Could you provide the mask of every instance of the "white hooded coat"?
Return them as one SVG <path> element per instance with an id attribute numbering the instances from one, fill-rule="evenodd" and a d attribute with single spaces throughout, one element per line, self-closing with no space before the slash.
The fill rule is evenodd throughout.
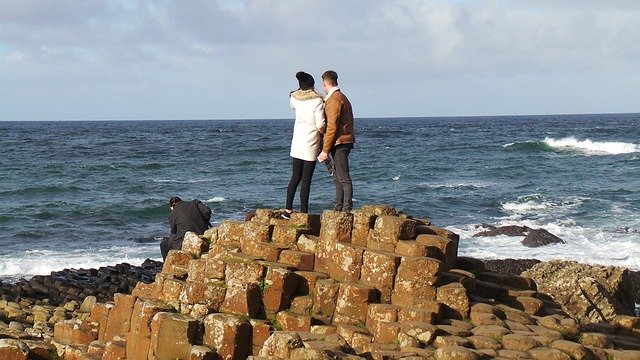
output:
<path id="1" fill-rule="evenodd" d="M 307 161 L 316 161 L 317 157 L 321 151 L 322 144 L 321 139 L 326 127 L 326 123 L 324 113 L 324 104 L 322 96 L 311 90 L 297 90 L 291 93 L 290 98 L 290 105 L 295 111 L 295 120 L 290 155 L 292 157 Z"/>

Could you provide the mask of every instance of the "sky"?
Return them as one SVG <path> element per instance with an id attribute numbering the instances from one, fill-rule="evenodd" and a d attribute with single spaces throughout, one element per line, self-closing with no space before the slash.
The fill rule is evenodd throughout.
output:
<path id="1" fill-rule="evenodd" d="M 273 0 L 81 0 L 0 0 L 0 121 L 17 120 L 249 119 L 293 117 L 287 95 L 298 86 L 294 74 L 301 69 L 314 75 L 318 92 L 323 92 L 320 75 L 327 69 L 338 72 L 340 87 L 352 103 L 355 117 L 415 117 L 640 112 L 640 1 L 634 0 L 456 0 Z"/>

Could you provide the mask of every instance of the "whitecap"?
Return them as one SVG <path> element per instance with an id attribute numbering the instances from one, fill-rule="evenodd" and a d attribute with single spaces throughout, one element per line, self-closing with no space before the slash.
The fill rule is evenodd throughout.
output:
<path id="1" fill-rule="evenodd" d="M 466 182 L 453 181 L 449 182 L 437 183 L 422 182 L 418 183 L 418 187 L 422 188 L 445 189 L 474 189 L 487 188 L 494 184 L 493 183 L 480 181 L 472 181 Z"/>
<path id="2" fill-rule="evenodd" d="M 205 201 L 208 203 L 217 202 L 224 202 L 226 200 L 225 198 L 220 196 L 216 196 L 216 197 L 211 198 Z"/>
<path id="3" fill-rule="evenodd" d="M 397 181 L 400 179 L 400 176 L 396 176 L 392 178 L 392 180 Z"/>
<path id="4" fill-rule="evenodd" d="M 544 143 L 553 148 L 571 150 L 581 152 L 590 155 L 613 155 L 640 152 L 640 145 L 631 143 L 610 141 L 599 142 L 588 139 L 583 140 L 579 140 L 573 137 L 557 139 L 546 137 Z"/>
<path id="5" fill-rule="evenodd" d="M 185 180 L 179 179 L 181 180 L 175 179 L 156 179 L 152 180 L 155 182 L 162 183 L 170 183 L 189 184 L 205 182 L 211 182 L 219 180 L 220 179 L 209 178 L 211 179 L 191 179 Z"/>
<path id="6" fill-rule="evenodd" d="M 132 246 L 113 246 L 102 249 L 78 249 L 71 251 L 33 250 L 29 250 L 11 257 L 3 257 L 0 263 L 0 278 L 29 278 L 35 275 L 47 275 L 55 271 L 73 268 L 97 268 L 125 262 L 135 266 L 139 265 L 148 258 L 155 260 L 161 259 L 158 243 L 145 243 Z"/>

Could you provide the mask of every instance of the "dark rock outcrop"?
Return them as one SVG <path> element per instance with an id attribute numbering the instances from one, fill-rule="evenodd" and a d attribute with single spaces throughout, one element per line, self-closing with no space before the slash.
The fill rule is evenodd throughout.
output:
<path id="1" fill-rule="evenodd" d="M 562 239 L 552 234 L 544 229 L 531 229 L 522 241 L 522 245 L 529 247 L 538 247 L 548 245 L 550 244 L 565 243 Z"/>
<path id="2" fill-rule="evenodd" d="M 484 262 L 486 270 L 502 273 L 506 273 L 510 274 L 519 275 L 524 271 L 529 269 L 540 262 L 540 260 L 534 259 L 497 259 L 495 260 L 485 260 Z"/>
<path id="3" fill-rule="evenodd" d="M 71 301 L 81 301 L 88 296 L 95 296 L 98 302 L 104 302 L 112 299 L 115 293 L 130 293 L 139 281 L 146 283 L 153 282 L 157 273 L 162 270 L 162 263 L 148 259 L 139 266 L 135 266 L 125 263 L 93 269 L 67 269 L 53 272 L 49 275 L 38 275 L 28 279 L 21 279 L 14 283 L 0 283 L 0 299 L 17 302 L 23 299 L 34 301 L 46 299 L 48 304 L 59 305 Z"/>
<path id="4" fill-rule="evenodd" d="M 510 236 L 526 236 L 522 241 L 522 245 L 529 247 L 538 247 L 558 243 L 566 243 L 562 239 L 542 228 L 534 229 L 526 226 L 510 225 L 497 227 L 489 224 L 482 224 L 482 227 L 489 229 L 475 234 L 472 237 L 491 237 L 503 235 Z"/>
<path id="5" fill-rule="evenodd" d="M 482 227 L 489 229 L 475 234 L 474 233 L 473 237 L 492 237 L 501 235 L 512 236 L 524 236 L 533 229 L 526 226 L 510 225 L 497 227 L 492 225 L 487 224 L 483 224 Z"/>
<path id="6" fill-rule="evenodd" d="M 611 266 L 585 265 L 573 261 L 554 260 L 542 262 L 521 274 L 531 278 L 538 284 L 538 291 L 546 294 L 562 306 L 563 310 L 581 322 L 586 323 L 609 322 L 619 315 L 634 315 L 634 305 L 633 301 L 634 285 L 627 269 Z"/>

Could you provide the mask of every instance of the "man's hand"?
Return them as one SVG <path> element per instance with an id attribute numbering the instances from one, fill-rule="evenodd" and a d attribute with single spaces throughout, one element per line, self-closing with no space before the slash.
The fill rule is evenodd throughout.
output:
<path id="1" fill-rule="evenodd" d="M 325 162 L 328 158 L 328 154 L 324 151 L 320 153 L 320 154 L 317 158 L 320 163 Z"/>

